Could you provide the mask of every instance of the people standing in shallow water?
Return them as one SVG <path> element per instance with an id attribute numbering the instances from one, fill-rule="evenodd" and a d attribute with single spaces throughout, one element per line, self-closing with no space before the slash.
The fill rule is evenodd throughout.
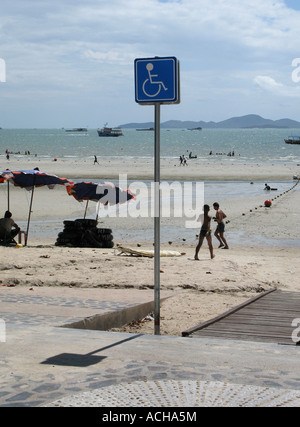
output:
<path id="1" fill-rule="evenodd" d="M 216 211 L 216 216 L 212 218 L 218 223 L 218 224 L 214 234 L 215 236 L 218 240 L 220 244 L 219 243 L 219 248 L 228 249 L 229 249 L 227 242 L 224 236 L 225 226 L 224 219 L 226 218 L 226 214 L 220 209 L 219 205 L 220 204 L 216 202 L 212 205 Z"/>
<path id="2" fill-rule="evenodd" d="M 204 211 L 203 220 L 202 226 L 200 232 L 198 245 L 197 245 L 194 258 L 195 260 L 199 260 L 198 255 L 199 252 L 205 237 L 207 240 L 210 252 L 211 259 L 212 259 L 216 256 L 213 253 L 213 249 L 211 235 L 210 223 L 212 218 L 208 215 L 210 208 L 208 205 L 204 205 L 203 210 Z"/>

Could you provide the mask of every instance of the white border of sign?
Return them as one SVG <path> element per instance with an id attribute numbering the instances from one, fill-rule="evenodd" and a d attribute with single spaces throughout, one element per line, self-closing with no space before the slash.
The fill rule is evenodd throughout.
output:
<path id="1" fill-rule="evenodd" d="M 135 101 L 141 105 L 154 105 L 158 103 L 167 105 L 174 104 L 180 104 L 180 63 L 176 57 L 155 57 L 153 58 L 139 58 L 135 59 L 134 63 L 135 79 Z M 152 101 L 150 97 L 146 99 L 139 97 L 139 85 L 138 65 L 145 62 L 149 63 L 156 62 L 161 62 L 164 61 L 174 61 L 173 72 L 173 79 L 174 83 L 173 92 L 174 97 L 167 99 L 155 97 Z"/>

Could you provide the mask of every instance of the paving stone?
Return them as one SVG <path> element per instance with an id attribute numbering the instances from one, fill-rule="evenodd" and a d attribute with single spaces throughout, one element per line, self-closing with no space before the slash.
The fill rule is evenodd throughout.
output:
<path id="1" fill-rule="evenodd" d="M 7 323 L 6 343 L 0 343 L 1 360 L 0 367 L 0 407 L 21 406 L 43 406 L 48 404 L 56 406 L 86 406 L 128 404 L 129 397 L 134 399 L 129 402 L 139 405 L 186 405 L 291 406 L 300 406 L 299 347 L 281 346 L 272 344 L 232 341 L 205 338 L 201 339 L 147 335 L 140 335 L 69 329 L 58 327 L 69 321 L 69 317 L 76 318 L 74 314 L 81 310 L 98 310 L 102 313 L 149 301 L 148 294 L 143 301 L 142 293 L 131 289 L 126 291 L 126 297 L 118 302 L 115 297 L 110 301 L 107 297 L 97 300 L 76 297 L 76 289 L 72 289 L 72 297 L 66 298 L 20 294 L 16 295 L 0 292 L 0 315 Z M 131 294 L 134 304 L 128 302 Z"/>

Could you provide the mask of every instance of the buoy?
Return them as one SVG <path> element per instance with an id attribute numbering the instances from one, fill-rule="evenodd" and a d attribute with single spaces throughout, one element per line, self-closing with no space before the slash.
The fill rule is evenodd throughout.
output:
<path id="1" fill-rule="evenodd" d="M 265 207 L 271 207 L 272 203 L 271 200 L 266 200 L 265 203 Z"/>

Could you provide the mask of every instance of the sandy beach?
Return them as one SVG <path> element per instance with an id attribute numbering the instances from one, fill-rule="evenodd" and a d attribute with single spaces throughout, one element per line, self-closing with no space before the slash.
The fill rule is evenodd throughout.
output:
<path id="1" fill-rule="evenodd" d="M 229 157 L 224 156 L 216 161 L 195 159 L 189 161 L 187 167 L 180 166 L 178 159 L 161 159 L 161 180 L 194 180 L 198 181 L 213 180 L 225 181 L 236 180 L 242 180 L 251 181 L 260 180 L 264 181 L 283 180 L 291 180 L 294 175 L 300 175 L 300 164 L 279 164 L 244 163 Z M 118 179 L 120 174 L 127 174 L 128 180 L 153 179 L 154 175 L 154 161 L 150 159 L 112 160 L 105 158 L 99 161 L 99 164 L 93 164 L 94 158 L 86 160 L 59 158 L 55 161 L 32 156 L 28 156 L 28 158 L 13 158 L 9 161 L 3 161 L 2 170 L 8 168 L 12 170 L 28 170 L 37 167 L 42 171 L 68 178 L 111 179 Z"/>
<path id="2" fill-rule="evenodd" d="M 287 165 L 220 164 L 216 165 L 194 163 L 185 168 L 161 162 L 161 178 L 168 180 L 211 180 L 224 181 L 239 180 L 250 181 L 262 181 L 283 180 L 288 182 L 289 191 L 275 195 L 262 192 L 261 196 L 252 197 L 226 198 L 221 206 L 227 214 L 226 235 L 230 250 L 217 249 L 218 241 L 213 237 L 215 258 L 210 260 L 206 241 L 199 253 L 200 262 L 194 260 L 197 230 L 193 231 L 192 237 L 175 241 L 171 244 L 163 243 L 161 249 L 176 250 L 186 254 L 179 257 L 161 258 L 161 289 L 171 293 L 171 297 L 162 303 L 161 314 L 161 334 L 180 335 L 182 331 L 222 313 L 261 292 L 273 288 L 300 291 L 299 245 L 300 233 L 300 187 L 292 177 L 299 173 L 300 167 Z M 154 288 L 154 260 L 149 258 L 120 255 L 117 244 L 134 248 L 153 249 L 152 244 L 136 236 L 135 229 L 148 230 L 153 226 L 153 218 L 105 218 L 100 226 L 126 230 L 126 240 L 115 241 L 114 249 L 55 247 L 55 239 L 41 235 L 29 238 L 28 247 L 16 248 L 0 247 L 1 261 L 0 283 L 2 292 L 16 292 L 21 287 L 37 294 L 44 291 L 59 295 L 62 289 L 71 294 L 80 288 L 83 292 L 96 294 L 98 288 L 121 289 L 137 289 L 141 292 Z M 88 165 L 70 161 L 38 161 L 29 159 L 26 163 L 11 160 L 9 168 L 18 170 L 38 167 L 43 171 L 67 178 L 88 178 L 99 181 L 119 178 L 119 173 L 128 174 L 128 179 L 153 179 L 153 164 L 110 163 L 105 165 Z M 65 188 L 59 186 L 52 190 L 40 188 L 35 191 L 32 220 L 41 222 L 45 228 L 51 227 L 53 222 L 65 219 L 82 217 L 85 206 L 66 194 Z M 27 221 L 30 192 L 10 186 L 10 208 L 16 221 Z M 149 321 L 133 326 L 130 330 L 153 334 L 153 322 Z M 162 218 L 162 225 L 184 226 L 185 218 Z M 5 183 L 1 188 L 2 211 L 6 210 L 7 189 Z M 231 236 L 235 233 L 244 233 L 243 244 L 236 241 L 231 245 Z M 273 197 L 271 209 L 264 206 L 264 199 Z M 264 245 L 264 240 L 276 239 L 276 244 Z M 7 163 L 1 169 L 7 169 Z"/>

